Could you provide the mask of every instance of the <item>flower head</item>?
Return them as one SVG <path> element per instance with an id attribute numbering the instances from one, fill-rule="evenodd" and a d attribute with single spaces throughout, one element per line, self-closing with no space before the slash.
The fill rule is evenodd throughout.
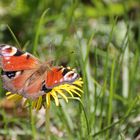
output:
<path id="1" fill-rule="evenodd" d="M 81 93 L 83 92 L 81 89 L 81 88 L 83 84 L 83 82 L 81 78 L 80 78 L 76 80 L 72 83 L 71 84 L 67 83 L 57 86 L 53 88 L 52 89 L 52 90 L 48 92 L 44 95 L 38 97 L 37 99 L 33 100 L 32 100 L 25 98 L 21 95 L 14 93 L 14 94 L 10 92 L 8 92 L 6 93 L 7 97 L 7 99 L 18 101 L 20 101 L 24 98 L 25 99 L 24 103 L 24 107 L 25 106 L 31 103 L 32 108 L 38 110 L 43 106 L 47 107 L 48 108 L 50 107 L 51 101 L 52 100 L 54 100 L 55 104 L 57 105 L 55 106 L 59 106 L 59 99 L 62 98 L 67 102 L 68 102 L 68 97 L 74 97 L 74 94 L 78 96 L 79 97 L 81 97 Z"/>

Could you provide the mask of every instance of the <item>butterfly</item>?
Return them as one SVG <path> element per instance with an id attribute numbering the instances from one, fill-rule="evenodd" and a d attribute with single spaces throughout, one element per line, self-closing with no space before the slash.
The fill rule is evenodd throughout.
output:
<path id="1" fill-rule="evenodd" d="M 27 52 L 24 52 L 11 45 L 1 44 L 0 47 L 0 66 L 2 69 L 1 76 L 3 83 L 3 87 L 12 93 L 17 93 L 21 95 L 26 98 L 33 99 L 35 99 L 42 95 L 43 95 L 52 90 L 52 88 L 53 88 L 62 84 L 68 83 L 70 84 L 79 78 L 79 74 L 75 72 L 76 71 L 68 67 L 66 68 L 62 66 L 53 66 L 48 62 L 42 62 L 37 58 L 31 54 Z"/>

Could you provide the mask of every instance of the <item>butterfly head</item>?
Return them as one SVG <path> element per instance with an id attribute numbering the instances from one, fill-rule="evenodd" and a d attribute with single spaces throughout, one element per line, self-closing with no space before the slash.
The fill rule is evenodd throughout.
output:
<path id="1" fill-rule="evenodd" d="M 17 50 L 18 49 L 14 47 L 9 45 L 2 44 L 1 46 L 0 44 L 0 56 L 2 56 L 6 57 L 7 55 L 7 57 L 20 55 L 23 53 L 21 51 Z"/>

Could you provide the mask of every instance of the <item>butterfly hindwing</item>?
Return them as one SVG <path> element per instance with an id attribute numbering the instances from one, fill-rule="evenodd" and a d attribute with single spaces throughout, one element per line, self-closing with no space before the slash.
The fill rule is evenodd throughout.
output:
<path id="1" fill-rule="evenodd" d="M 34 72 L 35 71 L 29 70 L 25 70 L 23 71 L 3 71 L 1 75 L 2 79 L 5 89 L 8 89 L 6 90 L 10 91 L 14 93 L 18 93 L 21 92 L 26 82 Z"/>

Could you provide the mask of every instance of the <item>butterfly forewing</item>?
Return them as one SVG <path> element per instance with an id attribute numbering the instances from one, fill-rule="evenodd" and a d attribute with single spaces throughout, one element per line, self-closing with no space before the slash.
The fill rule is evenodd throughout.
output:
<path id="1" fill-rule="evenodd" d="M 0 61 L 1 63 L 0 64 L 3 70 L 6 71 L 12 71 L 25 70 L 38 68 L 38 66 L 41 62 L 35 57 L 29 53 L 18 50 L 17 48 L 9 45 L 1 45 L 0 48 L 0 57 L 1 61 Z"/>

